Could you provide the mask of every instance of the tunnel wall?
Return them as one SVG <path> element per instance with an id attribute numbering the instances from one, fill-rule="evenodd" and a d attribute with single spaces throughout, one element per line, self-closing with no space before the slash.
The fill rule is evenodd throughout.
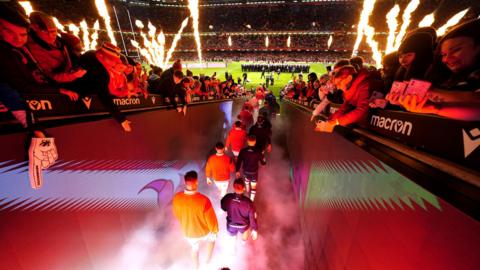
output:
<path id="1" fill-rule="evenodd" d="M 292 182 L 298 201 L 306 253 L 306 269 L 354 269 L 358 270 L 409 269 L 477 269 L 480 264 L 477 247 L 480 240 L 480 224 L 438 197 L 429 192 L 337 133 L 328 134 L 314 132 L 314 125 L 308 121 L 310 117 L 307 113 L 290 104 L 284 104 L 282 113 L 287 119 L 287 146 L 291 161 Z"/>
<path id="2" fill-rule="evenodd" d="M 50 128 L 49 133 L 55 137 L 60 159 L 50 168 L 44 172 L 44 185 L 38 190 L 31 189 L 28 177 L 28 165 L 25 161 L 25 134 L 0 135 L 2 150 L 0 154 L 0 269 L 118 269 L 117 262 L 127 238 L 146 220 L 169 204 L 175 191 L 182 189 L 181 181 L 184 173 L 190 170 L 199 171 L 201 178 L 205 161 L 216 142 L 223 139 L 225 129 L 231 126 L 232 118 L 239 111 L 242 101 L 217 102 L 190 107 L 186 117 L 174 111 L 158 110 L 128 115 L 132 122 L 133 132 L 125 134 L 111 118 Z"/>

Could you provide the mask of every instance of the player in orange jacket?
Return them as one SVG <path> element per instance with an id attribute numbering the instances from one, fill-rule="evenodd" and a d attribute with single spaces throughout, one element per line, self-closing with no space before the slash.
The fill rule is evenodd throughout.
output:
<path id="1" fill-rule="evenodd" d="M 231 175 L 235 169 L 234 164 L 232 160 L 229 156 L 225 154 L 225 147 L 222 142 L 218 142 L 215 147 L 216 153 L 210 156 L 207 161 L 206 166 L 206 172 L 207 184 L 210 185 L 214 183 L 220 191 L 220 196 L 223 197 L 227 192 Z"/>
<path id="2" fill-rule="evenodd" d="M 241 121 L 236 121 L 234 125 L 234 127 L 229 133 L 226 142 L 225 146 L 225 150 L 226 150 L 231 147 L 231 150 L 235 158 L 235 160 L 238 156 L 241 149 L 245 146 L 246 140 L 247 135 L 246 130 L 243 129 Z"/>
<path id="3" fill-rule="evenodd" d="M 173 199 L 172 206 L 173 213 L 179 222 L 184 236 L 191 246 L 192 248 L 192 258 L 195 269 L 198 269 L 199 265 L 199 245 L 201 241 L 207 241 L 207 265 L 210 261 L 215 244 L 216 236 L 218 232 L 218 223 L 215 212 L 209 199 L 204 195 L 198 192 L 198 174 L 194 171 L 188 171 L 184 177 L 186 189 L 183 191 L 176 193 Z"/>

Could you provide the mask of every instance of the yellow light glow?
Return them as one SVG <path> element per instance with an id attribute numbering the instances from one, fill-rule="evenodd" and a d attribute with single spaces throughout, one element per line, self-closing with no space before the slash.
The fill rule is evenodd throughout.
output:
<path id="1" fill-rule="evenodd" d="M 104 0 L 95 0 L 96 7 L 99 14 L 103 19 L 105 24 L 108 35 L 111 43 L 115 45 L 117 45 L 117 43 L 114 36 L 113 30 L 111 26 L 111 18 L 110 18 L 106 4 Z"/>
<path id="2" fill-rule="evenodd" d="M 431 26 L 434 22 L 435 20 L 434 13 L 432 12 L 424 17 L 420 22 L 418 26 L 421 27 L 427 27 Z"/>
<path id="3" fill-rule="evenodd" d="M 439 37 L 444 35 L 448 29 L 449 28 L 456 25 L 466 14 L 468 12 L 469 8 L 468 8 L 464 10 L 460 12 L 459 12 L 450 18 L 447 22 L 447 23 L 442 26 L 437 30 L 437 34 Z"/>
<path id="4" fill-rule="evenodd" d="M 394 46 L 396 30 L 397 30 L 398 24 L 397 18 L 399 14 L 400 10 L 400 9 L 399 5 L 395 5 L 386 15 L 387 23 L 389 29 L 389 33 L 387 38 L 387 42 L 386 46 L 385 53 L 388 54 L 394 51 L 395 51 Z"/>
<path id="5" fill-rule="evenodd" d="M 411 21 L 411 14 L 416 10 L 420 3 L 420 1 L 418 0 L 412 0 L 407 6 L 404 11 L 402 17 L 403 22 L 402 23 L 401 27 L 398 34 L 397 35 L 395 41 L 394 50 L 398 50 L 409 26 Z"/>

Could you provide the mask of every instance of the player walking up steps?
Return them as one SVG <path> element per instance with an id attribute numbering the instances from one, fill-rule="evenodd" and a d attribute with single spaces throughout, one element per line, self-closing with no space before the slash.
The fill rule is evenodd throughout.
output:
<path id="1" fill-rule="evenodd" d="M 229 156 L 224 153 L 225 148 L 222 142 L 218 142 L 215 147 L 216 153 L 210 156 L 207 161 L 206 166 L 206 170 L 207 184 L 210 185 L 214 183 L 220 191 L 220 196 L 223 197 L 227 192 L 228 187 L 231 176 L 230 175 L 234 170 L 234 164 L 232 160 Z"/>
<path id="2" fill-rule="evenodd" d="M 245 184 L 243 179 L 239 178 L 235 180 L 233 185 L 234 193 L 230 193 L 223 197 L 221 201 L 221 209 L 227 212 L 227 230 L 230 236 L 235 237 L 234 245 L 236 245 L 236 238 L 238 233 L 242 233 L 242 240 L 244 244 L 245 242 L 251 234 L 253 240 L 257 240 L 257 229 L 256 212 L 252 200 L 242 194 L 245 192 Z M 232 251 L 236 251 L 234 247 Z"/>
<path id="3" fill-rule="evenodd" d="M 250 198 L 253 202 L 256 194 L 256 187 L 258 179 L 259 164 L 266 165 L 266 160 L 264 155 L 260 149 L 256 147 L 256 137 L 253 135 L 249 135 L 247 141 L 248 146 L 240 151 L 236 164 L 236 176 L 238 179 L 241 175 L 239 170 L 242 169 L 245 180 L 246 189 L 247 193 L 250 193 Z"/>

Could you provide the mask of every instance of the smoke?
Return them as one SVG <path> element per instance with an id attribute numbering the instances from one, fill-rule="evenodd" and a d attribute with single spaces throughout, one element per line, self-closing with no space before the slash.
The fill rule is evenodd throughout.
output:
<path id="1" fill-rule="evenodd" d="M 300 225 L 299 210 L 291 184 L 289 171 L 290 165 L 283 147 L 284 124 L 281 118 L 279 117 L 274 121 L 273 150 L 267 157 L 267 165 L 260 170 L 260 179 L 257 188 L 257 198 L 255 202 L 258 214 L 259 232 L 259 239 L 251 245 L 247 255 L 250 263 L 248 269 L 257 269 L 261 270 L 274 269 L 304 269 L 304 248 Z"/>
<path id="2" fill-rule="evenodd" d="M 215 210 L 219 224 L 219 232 L 211 264 L 207 266 L 205 262 L 206 250 L 204 242 L 200 247 L 200 259 L 201 269 L 216 270 L 222 267 L 228 267 L 232 270 L 267 270 L 274 269 L 279 270 L 304 269 L 304 253 L 303 240 L 300 227 L 298 205 L 291 185 L 289 170 L 290 166 L 284 150 L 281 146 L 284 132 L 284 126 L 280 118 L 274 121 L 273 151 L 267 156 L 267 165 L 261 168 L 255 203 L 258 215 L 259 237 L 256 241 L 249 240 L 245 245 L 229 236 L 226 231 L 226 215 L 220 208 L 220 198 L 216 186 L 207 186 L 203 170 L 199 172 L 199 191 L 209 197 Z M 127 237 L 124 245 L 108 267 L 101 267 L 105 269 L 159 269 L 176 270 L 193 269 L 190 254 L 190 246 L 183 237 L 178 224 L 171 211 L 171 205 L 149 215 L 142 226 Z M 180 186 L 177 191 L 183 190 Z"/>

